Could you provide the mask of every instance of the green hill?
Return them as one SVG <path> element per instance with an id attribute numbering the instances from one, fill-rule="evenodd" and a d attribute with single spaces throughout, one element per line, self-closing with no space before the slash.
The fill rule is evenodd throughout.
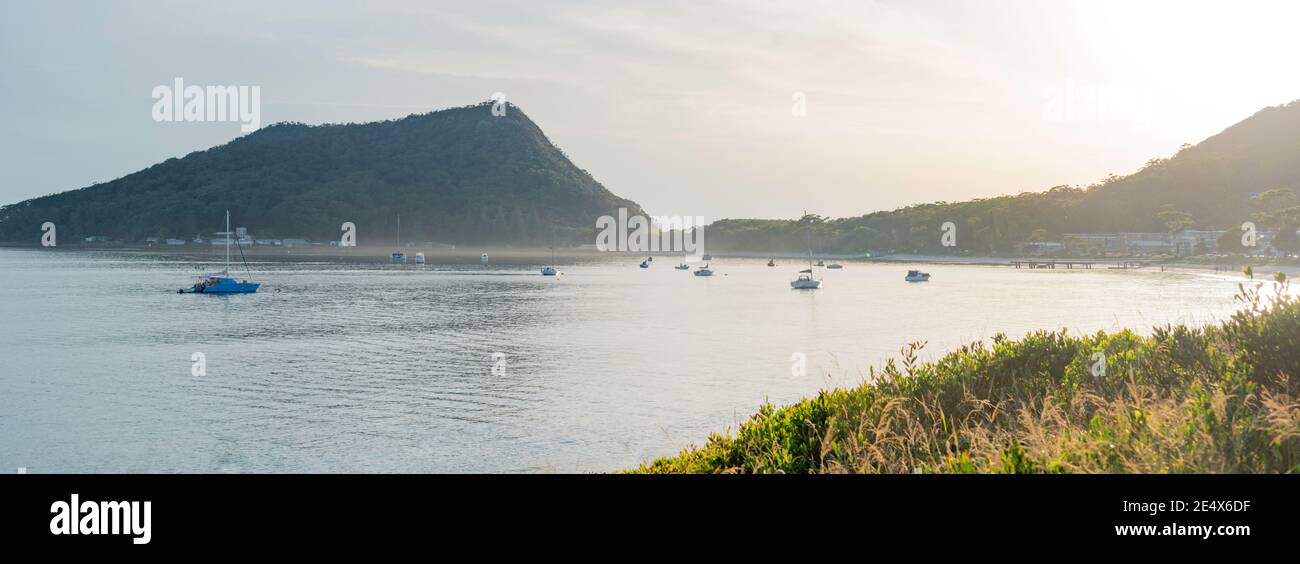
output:
<path id="1" fill-rule="evenodd" d="M 109 182 L 0 207 L 0 241 L 38 241 L 42 222 L 55 222 L 61 241 L 99 234 L 130 243 L 152 236 L 189 238 L 221 229 L 224 211 L 229 208 L 236 223 L 258 236 L 338 240 L 342 222 L 355 222 L 359 245 L 392 243 L 397 238 L 397 217 L 401 216 L 401 240 L 546 246 L 551 239 L 566 243 L 594 241 L 595 219 L 623 207 L 640 214 L 637 203 L 617 197 L 568 159 L 518 107 L 509 106 L 505 116 L 492 116 L 491 102 L 380 122 L 339 125 L 275 124 L 217 147 L 169 160 Z"/>
<path id="2" fill-rule="evenodd" d="M 997 254 L 1014 252 L 1018 243 L 1035 239 L 1058 240 L 1061 233 L 1164 232 L 1181 227 L 1212 230 L 1237 228 L 1245 221 L 1255 221 L 1263 228 L 1295 227 L 1300 216 L 1295 194 L 1300 192 L 1300 100 L 1281 106 L 1267 108 L 1195 146 L 1185 146 L 1172 158 L 1150 160 L 1143 169 L 1129 176 L 1108 178 L 1088 188 L 1060 186 L 1044 192 L 1019 194 L 954 203 L 940 202 L 834 220 L 811 216 L 796 220 L 720 220 L 709 226 L 708 243 L 712 251 L 738 250 L 804 252 L 810 238 L 816 252 L 848 254 L 886 250 L 940 254 L 960 253 Z M 957 247 L 942 247 L 939 226 L 952 221 L 957 230 Z"/>

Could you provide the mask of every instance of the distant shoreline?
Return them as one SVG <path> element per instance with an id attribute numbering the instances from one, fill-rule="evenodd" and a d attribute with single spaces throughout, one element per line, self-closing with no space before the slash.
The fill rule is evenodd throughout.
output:
<path id="1" fill-rule="evenodd" d="M 1255 259 L 1236 258 L 1224 263 L 1167 262 L 1147 257 L 1025 257 L 895 254 L 866 257 L 862 254 L 813 254 L 814 258 L 822 260 L 886 263 L 903 263 L 972 266 L 1009 266 L 1015 261 L 1044 264 L 1073 262 L 1077 270 L 1079 263 L 1092 263 L 1094 270 L 1107 270 L 1125 263 L 1141 262 L 1146 264 L 1132 270 L 1192 270 L 1240 273 L 1245 266 L 1251 266 L 1257 274 L 1269 275 L 1279 270 L 1290 273 L 1300 271 L 1300 264 L 1281 264 Z M 326 246 L 257 246 L 242 249 L 245 257 L 364 258 L 388 258 L 392 252 L 404 252 L 410 259 L 417 253 L 424 253 L 427 258 L 476 259 L 485 253 L 502 259 L 549 256 L 552 250 L 545 247 L 528 248 L 512 247 L 441 248 L 415 245 L 400 248 L 378 245 L 345 248 Z M 182 246 L 157 245 L 153 246 L 97 244 L 76 244 L 47 248 L 25 243 L 0 243 L 0 249 L 45 250 L 55 252 L 94 252 L 180 256 L 192 256 L 198 258 L 225 257 L 225 247 L 206 244 L 189 244 Z M 556 258 L 589 257 L 607 255 L 673 257 L 684 257 L 682 252 L 664 252 L 641 253 L 626 251 L 598 251 L 593 248 L 555 248 Z M 713 258 L 727 258 L 807 260 L 808 254 L 781 252 L 724 251 L 711 253 Z M 232 257 L 238 256 L 239 250 L 232 248 Z"/>

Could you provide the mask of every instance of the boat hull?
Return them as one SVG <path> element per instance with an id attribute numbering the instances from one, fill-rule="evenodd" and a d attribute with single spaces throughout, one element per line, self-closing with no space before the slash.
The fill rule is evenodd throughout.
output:
<path id="1" fill-rule="evenodd" d="M 819 280 L 795 280 L 790 282 L 792 289 L 819 289 L 823 282 Z"/>
<path id="2" fill-rule="evenodd" d="M 234 279 L 228 278 L 209 278 L 207 282 L 196 284 L 188 288 L 179 289 L 177 293 L 212 294 L 240 294 L 255 293 L 260 287 L 260 283 L 240 282 Z"/>
<path id="3" fill-rule="evenodd" d="M 258 283 L 235 283 L 208 287 L 201 293 L 220 294 L 230 294 L 255 293 L 261 285 Z"/>

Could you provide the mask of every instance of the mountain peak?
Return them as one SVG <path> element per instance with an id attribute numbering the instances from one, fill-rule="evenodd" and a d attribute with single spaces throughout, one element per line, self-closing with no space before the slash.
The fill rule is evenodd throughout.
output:
<path id="1" fill-rule="evenodd" d="M 210 233 L 225 209 L 230 209 L 239 224 L 262 236 L 337 240 L 343 221 L 357 224 L 360 244 L 400 241 L 537 245 L 551 239 L 562 242 L 579 242 L 594 230 L 595 219 L 625 206 L 632 213 L 642 213 L 637 203 L 616 196 L 568 158 L 517 105 L 505 104 L 503 116 L 488 102 L 368 123 L 310 125 L 292 122 L 276 123 L 217 147 L 168 160 L 110 182 L 6 206 L 0 214 L 0 241 L 30 240 L 44 221 L 54 221 L 64 236 L 106 235 L 127 242 L 151 236 L 186 237 Z M 396 217 L 403 216 L 398 234 Z"/>

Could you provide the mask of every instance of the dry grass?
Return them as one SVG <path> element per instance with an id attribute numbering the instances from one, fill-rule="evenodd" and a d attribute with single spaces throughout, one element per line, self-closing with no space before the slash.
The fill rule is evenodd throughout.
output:
<path id="1" fill-rule="evenodd" d="M 902 350 L 901 368 L 891 361 L 874 373 L 872 383 L 849 390 L 832 390 L 783 409 L 766 406 L 733 434 L 712 435 L 706 445 L 642 466 L 638 471 L 659 472 L 987 473 L 1217 473 L 1300 472 L 1300 393 L 1291 376 L 1300 370 L 1300 304 L 1288 297 L 1286 283 L 1280 280 L 1272 300 L 1263 299 L 1258 288 L 1241 290 L 1246 308 L 1222 325 L 1200 329 L 1181 327 L 1157 328 L 1149 338 L 1125 332 L 1071 338 L 1063 332 L 1037 332 L 1015 342 L 998 337 L 991 347 L 973 343 L 932 363 L 916 363 L 917 344 Z M 1091 375 L 1094 352 L 1105 353 L 1110 374 Z"/>

